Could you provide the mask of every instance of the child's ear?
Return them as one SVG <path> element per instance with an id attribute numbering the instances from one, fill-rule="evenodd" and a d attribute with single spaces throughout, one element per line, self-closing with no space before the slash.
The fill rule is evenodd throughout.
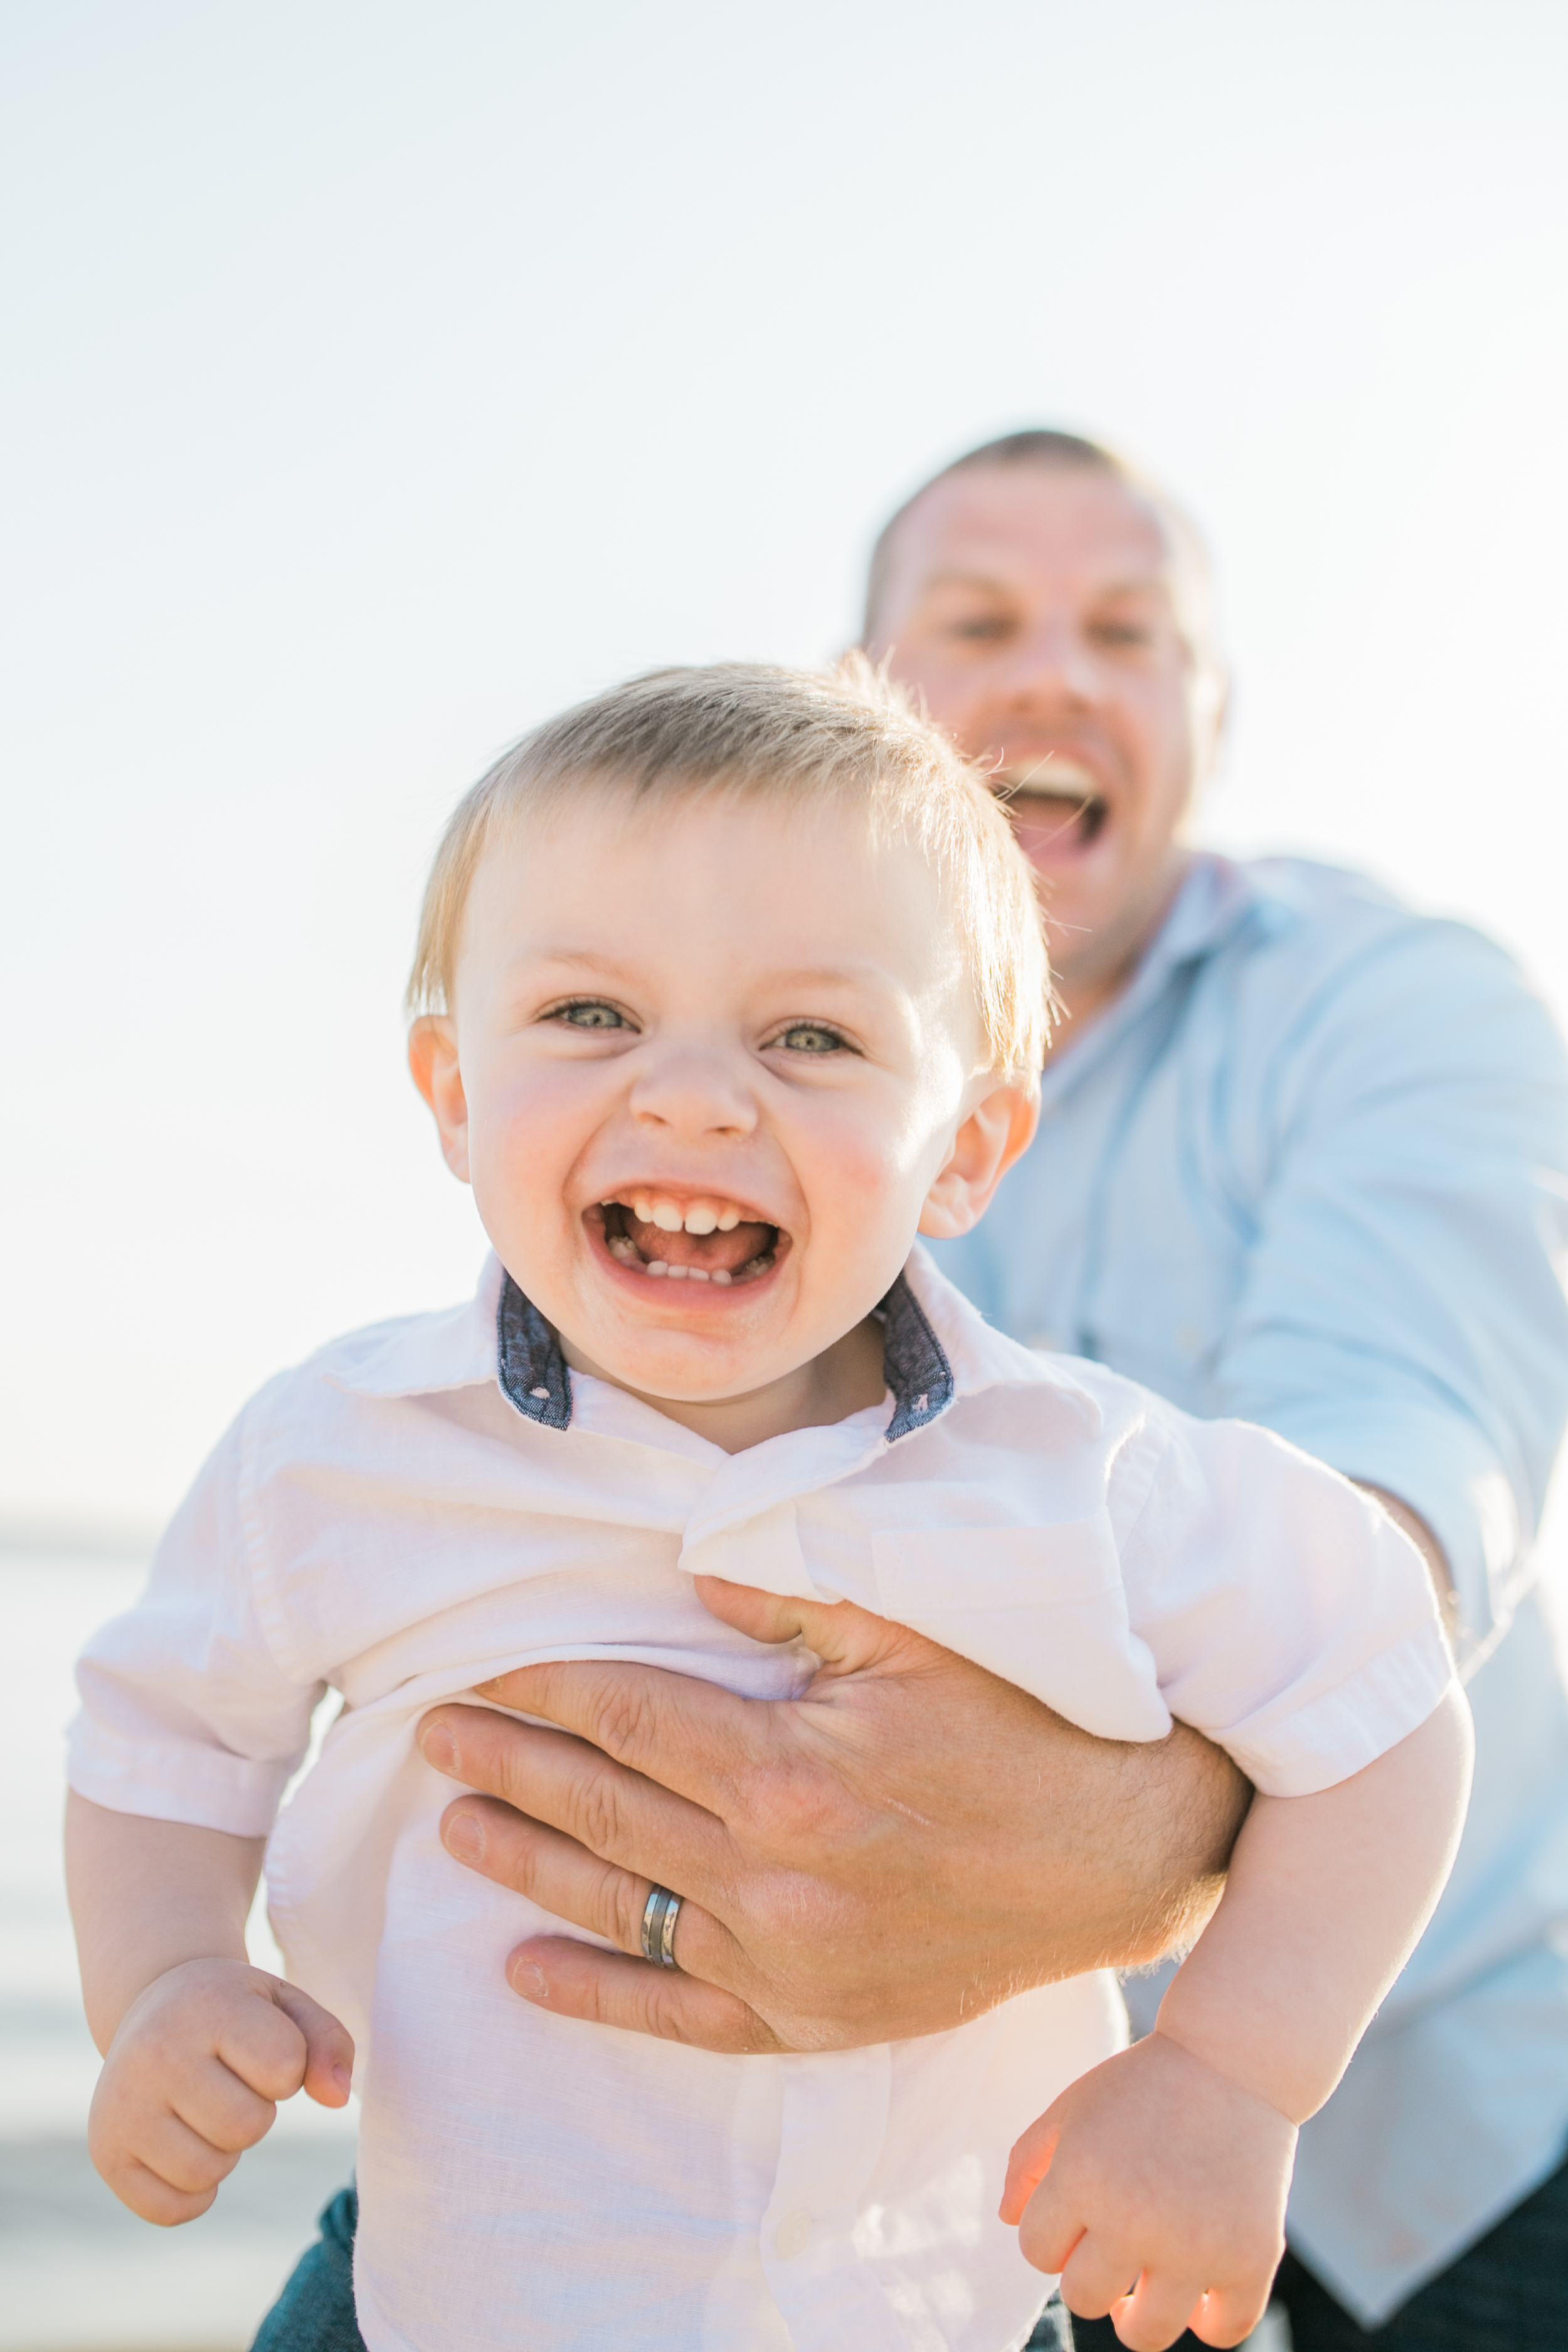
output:
<path id="1" fill-rule="evenodd" d="M 452 1172 L 466 1183 L 469 1178 L 468 1150 L 468 1109 L 458 1061 L 455 1026 L 448 1015 L 426 1014 L 419 1017 L 411 1027 L 408 1043 L 408 1062 L 416 1085 L 431 1109 L 438 1129 L 443 1153 Z"/>
<path id="2" fill-rule="evenodd" d="M 1032 1142 L 1038 1118 L 1038 1090 L 1001 1081 L 972 1110 L 958 1129 L 949 1158 L 929 1191 L 918 1231 L 933 1238 L 954 1238 L 972 1230 L 988 1205 L 1001 1179 Z"/>

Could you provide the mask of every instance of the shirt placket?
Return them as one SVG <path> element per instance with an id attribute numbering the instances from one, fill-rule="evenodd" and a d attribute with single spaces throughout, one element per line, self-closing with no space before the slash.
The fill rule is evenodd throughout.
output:
<path id="1" fill-rule="evenodd" d="M 782 2060 L 780 2152 L 772 2197 L 761 2221 L 760 2249 L 764 2275 L 798 2352 L 837 2352 L 852 2342 L 859 2352 L 908 2352 L 908 2337 L 876 2279 L 859 2257 L 854 2236 L 887 2134 L 891 2086 L 892 2053 L 886 2047 Z"/>

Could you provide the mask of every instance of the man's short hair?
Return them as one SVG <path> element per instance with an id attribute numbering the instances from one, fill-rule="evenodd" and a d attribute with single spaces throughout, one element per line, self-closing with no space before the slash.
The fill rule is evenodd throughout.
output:
<path id="1" fill-rule="evenodd" d="M 852 653 L 827 673 L 737 664 L 657 670 L 614 688 L 549 720 L 506 752 L 458 804 L 438 848 L 426 887 L 406 1002 L 412 1013 L 448 1011 L 465 908 L 475 872 L 489 845 L 521 822 L 548 822 L 588 790 L 622 797 L 634 809 L 707 799 L 752 799 L 863 812 L 873 838 L 903 841 L 921 851 L 939 876 L 971 975 L 993 1069 L 1033 1085 L 1043 1063 L 1053 1007 L 1044 932 L 1031 870 L 986 780 L 863 654 Z"/>
<path id="2" fill-rule="evenodd" d="M 902 522 L 932 488 L 948 478 L 973 470 L 1026 467 L 1099 474 L 1117 483 L 1154 512 L 1171 543 L 1181 579 L 1183 610 L 1193 646 L 1205 659 L 1215 659 L 1212 571 L 1205 545 L 1194 521 L 1163 488 L 1108 446 L 1065 430 L 1042 427 L 1022 429 L 971 448 L 924 481 L 890 517 L 875 541 L 868 569 L 863 636 L 870 644 L 891 564 L 893 546 Z"/>

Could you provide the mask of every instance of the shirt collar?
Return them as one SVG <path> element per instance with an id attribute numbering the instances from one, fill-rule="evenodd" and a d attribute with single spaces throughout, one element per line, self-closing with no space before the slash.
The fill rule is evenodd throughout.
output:
<path id="1" fill-rule="evenodd" d="M 1256 918 L 1268 894 L 1254 869 L 1210 851 L 1194 851 L 1171 906 L 1122 993 L 1078 1036 L 1068 1035 L 1059 1052 L 1046 1065 L 1042 1076 L 1042 1108 L 1047 1108 L 1102 1059 L 1183 969 L 1200 963 L 1223 947 L 1245 922 Z"/>
<path id="2" fill-rule="evenodd" d="M 554 1332 L 491 1254 L 473 1297 L 458 1307 L 376 1326 L 334 1344 L 321 1360 L 322 1373 L 333 1385 L 354 1393 L 388 1399 L 497 1382 L 519 1412 L 541 1425 L 564 1431 L 572 1420 L 572 1381 Z M 893 1443 L 934 1422 L 955 1399 L 999 1385 L 1050 1386 L 1091 1428 L 1100 1425 L 1100 1406 L 1063 1358 L 1042 1356 L 993 1328 L 918 1245 L 879 1307 L 885 1327 L 884 1370 L 895 1404 L 880 1443 Z"/>
<path id="3" fill-rule="evenodd" d="M 905 1274 L 900 1274 L 876 1309 L 884 1323 L 884 1377 L 894 1400 L 894 1411 L 884 1433 L 890 1443 L 933 1420 L 952 1400 L 955 1381 L 950 1361 Z M 544 1426 L 565 1430 L 572 1418 L 573 1402 L 570 1372 L 553 1328 L 507 1273 L 501 1282 L 496 1314 L 497 1355 L 501 1389 L 519 1412 Z"/>

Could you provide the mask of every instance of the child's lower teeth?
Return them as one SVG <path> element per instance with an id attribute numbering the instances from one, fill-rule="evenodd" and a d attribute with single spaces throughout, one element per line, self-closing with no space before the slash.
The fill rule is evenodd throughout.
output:
<path id="1" fill-rule="evenodd" d="M 677 1265 L 659 1260 L 644 1261 L 629 1236 L 615 1235 L 606 1237 L 606 1248 L 618 1263 L 642 1271 L 650 1277 L 710 1282 L 721 1287 L 768 1270 L 773 1261 L 771 1250 L 757 1255 L 737 1269 L 716 1268 L 710 1269 L 691 1265 Z"/>

